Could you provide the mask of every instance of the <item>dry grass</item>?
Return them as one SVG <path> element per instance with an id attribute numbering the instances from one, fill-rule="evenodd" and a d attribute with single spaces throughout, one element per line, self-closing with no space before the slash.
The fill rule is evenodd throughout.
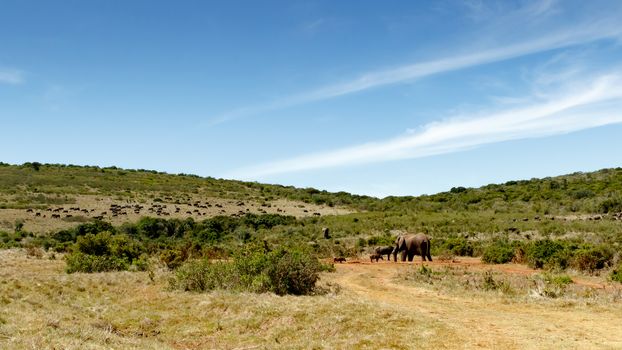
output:
<path id="1" fill-rule="evenodd" d="M 447 283 L 431 284 L 400 280 L 398 276 L 417 268 L 407 263 L 356 263 L 338 264 L 336 273 L 323 275 L 323 284 L 341 292 L 301 297 L 229 293 L 221 292 L 198 294 L 167 290 L 168 271 L 156 271 L 153 280 L 147 272 L 126 272 L 68 275 L 63 272 L 64 264 L 60 256 L 53 260 L 47 254 L 41 257 L 29 256 L 25 250 L 0 250 L 0 348 L 21 349 L 61 348 L 67 349 L 371 349 L 450 348 L 530 349 L 607 348 L 622 348 L 622 304 L 614 289 L 606 289 L 597 297 L 574 295 L 556 299 L 535 298 L 517 293 L 510 295 L 497 290 L 485 291 Z M 529 269 L 516 265 L 506 265 L 495 272 L 495 278 L 513 281 L 530 278 Z M 462 261 L 449 268 L 456 275 L 479 276 L 486 267 L 475 263 L 469 265 Z M 434 271 L 448 265 L 435 262 Z"/>
<path id="2" fill-rule="evenodd" d="M 220 349 L 262 348 L 279 349 L 338 348 L 347 349 L 405 348 L 430 342 L 439 346 L 448 345 L 440 334 L 451 334 L 447 328 L 432 318 L 398 313 L 394 306 L 378 304 L 370 300 L 361 300 L 349 292 L 303 297 L 280 297 L 268 294 L 236 294 L 221 292 L 206 294 L 196 294 L 166 290 L 168 274 L 160 271 L 152 282 L 147 273 L 64 274 L 62 260 L 55 260 L 30 258 L 21 250 L 0 251 L 0 348 L 22 349 L 47 348 L 80 349 L 88 348 L 193 349 L 215 348 Z"/>
<path id="3" fill-rule="evenodd" d="M 80 222 L 88 221 L 105 212 L 103 219 L 117 226 L 127 222 L 137 222 L 142 216 L 184 219 L 190 217 L 196 220 L 201 220 L 219 215 L 228 215 L 244 213 L 248 212 L 258 214 L 263 212 L 275 214 L 290 215 L 300 218 L 316 215 L 340 215 L 354 212 L 350 209 L 311 204 L 283 199 L 262 203 L 250 200 L 241 201 L 229 199 L 199 196 L 195 195 L 180 203 L 175 203 L 175 199 L 153 202 L 154 194 L 146 195 L 132 200 L 94 195 L 74 195 L 71 204 L 58 204 L 48 205 L 52 209 L 62 207 L 66 209 L 77 207 L 88 210 L 88 213 L 68 210 L 68 213 L 60 212 L 61 218 L 52 218 L 51 215 L 55 213 L 41 209 L 34 209 L 31 213 L 24 209 L 0 209 L 0 230 L 12 231 L 16 221 L 24 222 L 24 231 L 36 233 L 45 233 L 74 227 Z M 145 207 L 137 214 L 131 209 L 123 210 L 127 215 L 113 216 L 110 208 L 110 204 L 125 205 L 140 205 Z M 147 210 L 153 204 L 166 206 L 161 216 Z M 199 200 L 205 207 L 207 202 L 212 206 L 205 208 L 198 208 L 187 203 L 194 203 Z M 6 202 L 12 202 L 9 197 Z M 174 209 L 179 207 L 179 213 Z M 69 213 L 70 217 L 66 217 Z"/>

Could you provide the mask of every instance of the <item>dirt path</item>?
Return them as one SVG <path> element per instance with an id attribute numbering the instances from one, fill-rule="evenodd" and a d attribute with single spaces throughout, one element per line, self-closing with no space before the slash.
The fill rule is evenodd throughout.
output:
<path id="1" fill-rule="evenodd" d="M 472 295 L 463 297 L 441 293 L 420 287 L 396 283 L 394 279 L 397 273 L 413 267 L 409 263 L 376 263 L 363 262 L 337 265 L 336 282 L 342 286 L 345 293 L 353 293 L 356 298 L 362 298 L 392 307 L 401 312 L 424 315 L 434 318 L 453 330 L 457 337 L 452 343 L 458 348 L 549 349 L 588 348 L 622 348 L 622 311 L 618 305 L 612 305 L 611 309 L 601 307 L 576 305 L 564 307 L 553 303 L 517 300 L 509 301 L 494 297 L 487 299 Z M 532 272 L 529 268 L 516 265 L 495 266 L 511 273 L 527 274 Z M 489 268 L 472 261 L 463 261 L 454 265 L 468 265 L 472 268 Z M 433 265 L 443 265 L 435 261 Z"/>

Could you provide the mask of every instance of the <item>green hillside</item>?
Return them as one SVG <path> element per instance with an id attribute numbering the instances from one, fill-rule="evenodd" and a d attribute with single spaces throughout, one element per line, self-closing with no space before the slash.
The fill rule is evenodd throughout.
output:
<path id="1" fill-rule="evenodd" d="M 199 194 L 203 196 L 242 200 L 246 199 L 267 200 L 282 198 L 302 201 L 308 203 L 334 205 L 352 205 L 363 208 L 367 203 L 373 203 L 377 200 L 370 197 L 352 195 L 344 192 L 334 193 L 312 189 L 298 189 L 290 186 L 270 185 L 212 178 L 186 174 L 170 174 L 149 170 L 120 169 L 116 167 L 79 166 L 71 165 L 28 163 L 21 165 L 11 165 L 0 162 L 0 195 L 4 196 L 2 208 L 22 208 L 30 206 L 45 205 L 70 198 L 75 195 L 100 195 L 130 199 L 145 195 L 155 198 L 159 197 L 180 198 L 188 195 Z"/>
<path id="2" fill-rule="evenodd" d="M 549 239 L 561 244 L 550 249 L 554 252 L 567 252 L 566 263 L 575 253 L 601 249 L 609 262 L 618 256 L 622 239 L 622 169 L 605 169 L 590 173 L 579 173 L 549 178 L 514 181 L 475 188 L 455 187 L 446 192 L 415 197 L 388 197 L 383 199 L 317 190 L 208 178 L 182 174 L 174 175 L 152 171 L 26 163 L 22 165 L 1 164 L 0 169 L 0 223 L 5 223 L 0 242 L 4 247 L 36 245 L 61 251 L 67 250 L 82 235 L 104 231 L 136 238 L 151 255 L 165 250 L 174 251 L 173 257 L 200 255 L 226 255 L 240 245 L 262 241 L 271 246 L 306 247 L 322 257 L 357 255 L 378 244 L 391 244 L 397 234 L 404 232 L 424 232 L 433 238 L 433 255 L 449 256 L 462 255 L 476 256 L 506 252 L 505 258 L 493 255 L 492 261 L 506 261 L 520 251 L 526 254 L 541 242 L 547 250 Z M 128 208 L 152 206 L 147 210 L 119 219 L 116 214 L 105 217 L 70 215 L 54 220 L 45 214 L 60 206 L 99 205 L 106 202 L 115 210 L 124 203 Z M 217 200 L 225 200 L 216 207 L 229 209 L 204 213 L 181 210 L 178 206 L 206 208 Z M 29 224 L 34 221 L 51 224 L 38 231 L 29 229 Z M 331 229 L 330 238 L 322 234 L 323 226 Z M 10 215 L 25 215 L 29 215 L 25 222 Z M 162 206 L 174 212 L 160 214 Z"/>

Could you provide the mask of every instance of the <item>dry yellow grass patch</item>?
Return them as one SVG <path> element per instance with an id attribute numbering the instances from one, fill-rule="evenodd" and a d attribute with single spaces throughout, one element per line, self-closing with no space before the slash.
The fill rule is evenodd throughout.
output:
<path id="1" fill-rule="evenodd" d="M 291 215 L 299 218 L 316 215 L 340 215 L 352 213 L 350 209 L 311 204 L 283 199 L 262 203 L 250 200 L 236 200 L 201 196 L 195 195 L 189 200 L 182 203 L 176 203 L 172 200 L 154 202 L 153 198 L 145 197 L 132 200 L 95 195 L 74 195 L 72 204 L 53 204 L 48 207 L 54 209 L 62 207 L 69 212 L 52 212 L 41 209 L 35 209 L 31 212 L 27 212 L 27 209 L 0 209 L 0 230 L 10 231 L 14 229 L 15 222 L 20 221 L 24 223 L 24 230 L 28 232 L 45 233 L 74 227 L 80 223 L 101 215 L 103 219 L 117 226 L 127 222 L 136 222 L 143 216 L 184 219 L 190 217 L 196 220 L 201 220 L 219 215 L 227 215 L 247 213 L 259 214 L 264 213 Z M 113 204 L 122 206 L 131 205 L 129 206 L 139 205 L 144 207 L 139 213 L 135 213 L 131 208 L 123 209 L 124 215 L 114 216 L 109 207 Z M 153 205 L 166 206 L 158 216 L 156 212 L 147 211 Z M 76 207 L 88 210 L 88 214 L 78 211 L 67 210 Z M 199 200 L 201 208 L 187 203 L 193 204 Z M 51 214 L 59 214 L 62 218 L 52 218 Z M 207 203 L 211 204 L 208 208 Z"/>
<path id="2" fill-rule="evenodd" d="M 50 260 L 47 255 L 40 259 L 28 257 L 23 250 L 0 250 L 0 348 L 15 349 L 265 349 L 410 349 L 419 348 L 556 349 L 591 348 L 613 349 L 622 347 L 622 304 L 604 298 L 578 302 L 507 296 L 497 292 L 477 292 L 446 291 L 415 283 L 403 283 L 396 279 L 399 274 L 413 268 L 412 264 L 379 263 L 337 264 L 337 272 L 323 275 L 322 284 L 340 286 L 340 292 L 304 297 L 246 294 L 219 292 L 199 294 L 167 290 L 170 272 L 159 270 L 151 278 L 148 272 L 124 272 L 65 275 L 62 259 Z"/>
<path id="3" fill-rule="evenodd" d="M 25 252 L 18 250 L 0 251 L 0 348 L 22 349 L 47 348 L 80 349 L 88 348 L 193 349 L 234 349 L 239 348 L 276 349 L 375 349 L 379 348 L 396 349 L 420 347 L 430 343 L 438 347 L 450 346 L 453 332 L 432 317 L 399 312 L 395 306 L 379 304 L 373 300 L 362 300 L 350 292 L 303 297 L 226 293 L 197 294 L 166 290 L 168 273 L 160 271 L 152 282 L 147 273 L 132 273 L 128 272 L 68 275 L 63 272 L 64 262 L 57 260 L 27 258 Z"/>

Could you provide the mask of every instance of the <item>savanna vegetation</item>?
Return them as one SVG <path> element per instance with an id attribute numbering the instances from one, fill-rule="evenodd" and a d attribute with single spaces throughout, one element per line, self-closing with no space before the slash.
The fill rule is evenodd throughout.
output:
<path id="1" fill-rule="evenodd" d="M 192 258 L 227 258 L 235 255 L 246 245 L 260 243 L 269 249 L 283 247 L 294 249 L 301 247 L 315 257 L 356 256 L 372 246 L 392 244 L 395 235 L 401 232 L 424 232 L 433 238 L 432 255 L 448 258 L 455 256 L 479 256 L 488 263 L 524 262 L 535 268 L 558 269 L 572 268 L 590 273 L 613 268 L 619 263 L 622 238 L 622 221 L 617 220 L 622 212 L 622 169 L 606 169 L 591 173 L 579 173 L 551 178 L 516 181 L 474 188 L 455 187 L 446 192 L 416 197 L 388 197 L 383 199 L 317 190 L 200 177 L 186 174 L 172 175 L 155 171 L 32 163 L 18 165 L 0 164 L 0 195 L 5 197 L 1 208 L 43 207 L 72 202 L 72 196 L 98 193 L 120 198 L 147 197 L 159 202 L 178 203 L 195 194 L 269 203 L 276 199 L 286 199 L 309 203 L 344 206 L 354 211 L 345 215 L 298 217 L 282 214 L 217 215 L 202 220 L 146 217 L 116 226 L 100 220 L 79 223 L 72 228 L 39 234 L 28 233 L 18 221 L 12 231 L 0 231 L 0 247 L 39 247 L 67 253 L 68 271 L 88 271 L 144 269 L 148 257 L 154 257 L 173 270 Z M 331 237 L 327 239 L 321 235 L 321 227 L 331 228 Z M 121 246 L 132 247 L 124 251 Z"/>
<path id="2" fill-rule="evenodd" d="M 86 347 L 139 348 L 225 348 L 262 346 L 269 348 L 406 348 L 414 346 L 461 347 L 531 347 L 546 343 L 552 347 L 621 346 L 610 334 L 618 334 L 617 324 L 596 329 L 582 322 L 596 313 L 616 321 L 622 296 L 622 168 L 471 188 L 456 187 L 435 195 L 377 198 L 340 193 L 141 170 L 33 163 L 18 165 L 0 164 L 0 303 L 0 348 L 81 348 Z M 365 257 L 374 246 L 392 245 L 396 234 L 421 231 L 432 238 L 433 264 L 370 263 Z M 109 208 L 145 206 L 141 213 L 112 221 Z M 53 220 L 48 215 L 77 205 L 95 213 L 80 215 L 77 208 Z M 553 325 L 548 338 L 528 343 L 539 330 Z M 362 264 L 331 264 L 333 257 L 344 257 Z M 568 339 L 565 334 L 578 330 L 590 336 Z M 490 332 L 490 323 L 502 329 L 500 337 Z M 328 214 L 320 208 L 340 209 Z M 35 218 L 40 225 L 31 230 Z M 98 211 L 109 209 L 103 218 Z"/>

